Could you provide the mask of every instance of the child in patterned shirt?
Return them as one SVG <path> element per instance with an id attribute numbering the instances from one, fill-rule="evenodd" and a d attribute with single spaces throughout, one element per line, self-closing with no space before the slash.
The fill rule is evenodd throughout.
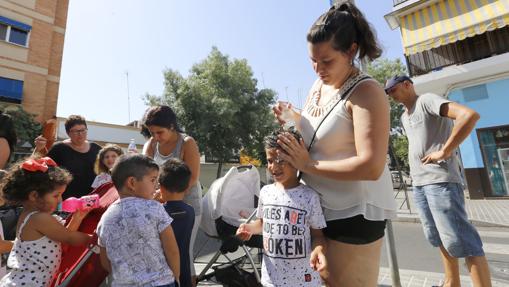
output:
<path id="1" fill-rule="evenodd" d="M 264 255 L 262 266 L 262 285 L 267 286 L 290 286 L 294 287 L 301 286 L 322 286 L 319 272 L 325 272 L 327 266 L 324 254 L 325 250 L 324 239 L 321 229 L 327 227 L 322 211 L 318 194 L 307 186 L 299 182 L 296 169 L 290 164 L 280 159 L 277 152 L 283 152 L 277 141 L 279 133 L 290 132 L 299 142 L 300 136 L 295 130 L 286 131 L 279 129 L 265 139 L 265 147 L 267 159 L 268 169 L 274 179 L 274 183 L 263 187 L 260 193 L 257 215 L 258 219 L 251 223 L 241 224 L 237 231 L 237 236 L 243 240 L 248 240 L 254 234 L 263 234 Z"/>
<path id="2" fill-rule="evenodd" d="M 111 205 L 101 218 L 97 231 L 101 263 L 113 276 L 112 286 L 150 286 L 173 287 L 180 275 L 179 251 L 171 225 L 172 219 L 165 210 L 162 204 L 153 199 L 156 191 L 159 169 L 158 165 L 151 159 L 142 155 L 123 155 L 117 161 L 112 170 L 112 181 L 118 191 L 120 199 Z"/>

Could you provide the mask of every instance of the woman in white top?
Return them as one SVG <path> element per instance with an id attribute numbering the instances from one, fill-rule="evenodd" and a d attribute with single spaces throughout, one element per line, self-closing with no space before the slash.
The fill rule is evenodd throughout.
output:
<path id="1" fill-rule="evenodd" d="M 277 118 L 283 124 L 282 109 L 289 108 L 294 121 L 304 137 L 300 143 L 290 136 L 279 137 L 285 152 L 281 152 L 282 159 L 289 162 L 303 173 L 303 181 L 319 193 L 327 224 L 324 230 L 328 245 L 326 256 L 330 267 L 328 271 L 321 274 L 328 286 L 377 286 L 379 261 L 386 220 L 394 216 L 396 207 L 392 194 L 392 185 L 386 162 L 389 134 L 389 106 L 387 98 L 379 83 L 361 72 L 353 65 L 356 55 L 372 60 L 380 56 L 381 52 L 373 32 L 362 14 L 353 4 L 347 2 L 338 6 L 334 6 L 313 24 L 307 36 L 310 57 L 315 71 L 319 77 L 311 89 L 303 112 L 299 113 L 280 103 L 274 109 Z"/>
<path id="2" fill-rule="evenodd" d="M 178 158 L 184 161 L 188 166 L 191 171 L 191 178 L 189 183 L 189 187 L 184 198 L 184 202 L 192 206 L 195 212 L 195 219 L 191 236 L 190 248 L 189 253 L 191 265 L 190 267 L 193 284 L 196 284 L 196 272 L 194 266 L 193 248 L 201 218 L 201 201 L 202 197 L 201 190 L 201 186 L 199 182 L 200 168 L 200 155 L 198 147 L 195 140 L 181 131 L 177 123 L 177 119 L 173 110 L 167 106 L 155 106 L 148 109 L 144 116 L 143 125 L 150 133 L 151 137 L 145 144 L 142 153 L 152 158 L 160 166 L 166 162 L 169 158 Z"/>

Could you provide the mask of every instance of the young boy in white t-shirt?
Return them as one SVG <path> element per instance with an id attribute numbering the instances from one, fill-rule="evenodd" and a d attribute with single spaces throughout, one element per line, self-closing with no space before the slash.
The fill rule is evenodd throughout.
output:
<path id="1" fill-rule="evenodd" d="M 237 231 L 237 236 L 243 240 L 248 240 L 254 234 L 263 234 L 264 255 L 262 266 L 262 285 L 267 286 L 290 286 L 294 287 L 303 286 L 322 286 L 319 272 L 325 271 L 327 266 L 325 258 L 325 241 L 321 229 L 325 228 L 326 224 L 322 211 L 318 194 L 307 186 L 299 182 L 296 169 L 288 163 L 281 160 L 278 156 L 278 152 L 283 152 L 277 142 L 279 134 L 283 132 L 291 132 L 299 142 L 301 136 L 294 130 L 286 131 L 279 129 L 265 139 L 265 147 L 267 159 L 267 167 L 273 178 L 274 183 L 263 187 L 260 192 L 257 215 L 258 219 L 248 224 L 241 224 Z"/>

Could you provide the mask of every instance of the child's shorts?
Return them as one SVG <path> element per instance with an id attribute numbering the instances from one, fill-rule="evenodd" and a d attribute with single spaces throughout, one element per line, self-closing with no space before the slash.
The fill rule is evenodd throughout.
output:
<path id="1" fill-rule="evenodd" d="M 478 233 L 471 223 L 469 222 L 465 211 L 463 189 L 459 183 L 438 183 L 414 187 L 414 200 L 419 210 L 420 217 L 426 238 L 434 247 L 444 246 L 450 255 L 457 258 L 475 256 L 484 256 L 484 252 L 482 246 L 482 242 Z"/>

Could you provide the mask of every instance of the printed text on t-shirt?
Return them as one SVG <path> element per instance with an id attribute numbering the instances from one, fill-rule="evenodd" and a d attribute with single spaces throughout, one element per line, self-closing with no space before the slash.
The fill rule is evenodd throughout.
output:
<path id="1" fill-rule="evenodd" d="M 263 205 L 263 240 L 265 252 L 267 256 L 275 258 L 291 259 L 306 258 L 306 246 L 305 235 L 306 225 L 305 221 L 307 211 L 287 206 L 273 205 Z"/>

